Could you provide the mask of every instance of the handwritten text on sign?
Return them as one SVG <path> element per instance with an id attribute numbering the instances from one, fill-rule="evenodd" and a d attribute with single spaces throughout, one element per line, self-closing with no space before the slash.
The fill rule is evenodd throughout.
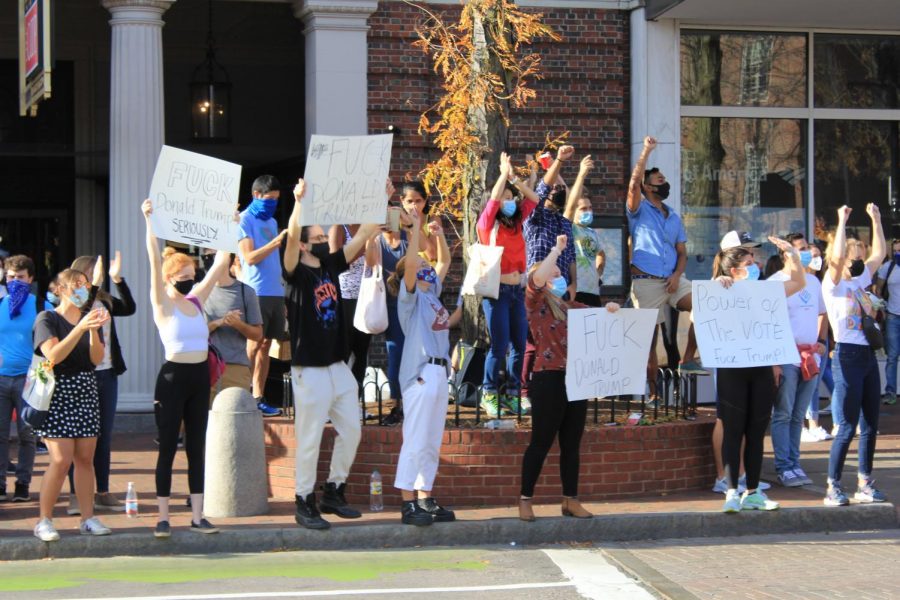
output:
<path id="1" fill-rule="evenodd" d="M 156 236 L 163 239 L 197 246 L 237 252 L 238 225 L 234 221 L 234 214 L 237 208 L 241 170 L 242 166 L 203 155 L 163 145 L 161 150 L 151 184 L 149 197 L 153 206 L 151 225 Z"/>
<path id="2" fill-rule="evenodd" d="M 704 366 L 732 368 L 776 365 L 800 362 L 788 314 L 783 281 L 738 281 L 727 290 L 716 281 L 692 281 L 693 318 L 696 336 Z"/>
<path id="3" fill-rule="evenodd" d="M 385 222 L 387 207 L 387 198 L 385 188 L 389 170 L 393 134 L 385 135 L 340 137 L 317 135 L 311 137 L 304 178 L 307 184 L 306 196 L 303 201 L 302 225 L 362 224 L 367 223 L 381 224 Z"/>
<path id="4" fill-rule="evenodd" d="M 611 314 L 605 308 L 569 309 L 567 342 L 566 389 L 569 401 L 632 394 L 644 394 L 646 385 L 646 366 L 658 311 L 643 309 L 623 309 Z"/>

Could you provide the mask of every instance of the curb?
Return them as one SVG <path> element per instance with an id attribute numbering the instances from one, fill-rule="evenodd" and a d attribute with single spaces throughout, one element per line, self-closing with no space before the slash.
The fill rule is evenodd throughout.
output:
<path id="1" fill-rule="evenodd" d="M 678 538 L 716 537 L 767 534 L 812 533 L 898 528 L 897 514 L 892 503 L 868 505 L 855 505 L 841 509 L 821 507 L 783 509 L 769 513 L 759 512 L 730 515 L 718 512 L 633 514 L 601 516 L 586 520 L 559 517 L 541 518 L 531 524 L 512 518 L 461 521 L 422 528 L 384 524 L 338 526 L 326 531 L 312 531 L 297 527 L 261 529 L 227 529 L 216 535 L 200 535 L 186 531 L 176 531 L 168 540 L 157 540 L 148 533 L 129 533 L 103 537 L 64 536 L 59 542 L 45 543 L 33 538 L 0 538 L 0 561 L 34 560 L 50 558 L 181 555 L 188 554 L 241 553 L 307 550 L 335 550 L 507 544 L 532 545 L 572 542 L 615 542 Z"/>

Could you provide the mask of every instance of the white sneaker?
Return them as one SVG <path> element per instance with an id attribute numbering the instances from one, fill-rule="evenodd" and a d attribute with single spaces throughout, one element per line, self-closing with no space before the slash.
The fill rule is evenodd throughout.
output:
<path id="1" fill-rule="evenodd" d="M 742 511 L 741 496 L 738 491 L 734 489 L 726 490 L 726 499 L 723 508 L 723 512 L 728 513 L 736 513 Z"/>
<path id="2" fill-rule="evenodd" d="M 34 528 L 34 535 L 42 541 L 47 542 L 57 541 L 61 538 L 53 525 L 51 520 L 43 517 Z"/>
<path id="3" fill-rule="evenodd" d="M 721 493 L 725 494 L 728 490 L 728 485 L 725 477 L 719 479 L 717 478 L 711 490 L 715 493 Z"/>
<path id="4" fill-rule="evenodd" d="M 827 441 L 833 439 L 833 435 L 820 426 L 814 431 L 814 435 L 817 437 L 818 441 Z"/>
<path id="5" fill-rule="evenodd" d="M 80 532 L 82 535 L 103 536 L 111 534 L 111 530 L 102 524 L 97 517 L 92 517 L 80 523 Z"/>
<path id="6" fill-rule="evenodd" d="M 781 485 L 785 487 L 799 487 L 803 485 L 796 475 L 793 470 L 787 470 L 783 472 L 778 474 L 778 480 Z"/>
<path id="7" fill-rule="evenodd" d="M 768 511 L 777 510 L 779 507 L 779 503 L 771 500 L 759 489 L 752 493 L 744 492 L 741 498 L 741 506 L 742 510 L 757 510 Z"/>
<path id="8" fill-rule="evenodd" d="M 801 443 L 813 443 L 817 442 L 822 441 L 819 436 L 817 430 L 810 430 L 807 428 L 803 428 L 802 430 L 800 439 Z"/>

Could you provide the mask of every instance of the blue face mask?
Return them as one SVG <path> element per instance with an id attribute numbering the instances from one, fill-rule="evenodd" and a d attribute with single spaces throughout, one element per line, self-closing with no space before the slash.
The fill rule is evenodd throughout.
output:
<path id="1" fill-rule="evenodd" d="M 69 301 L 78 308 L 83 307 L 87 301 L 89 296 L 89 292 L 87 288 L 83 287 L 73 290 L 73 292 L 69 297 Z"/>
<path id="2" fill-rule="evenodd" d="M 583 226 L 590 226 L 593 221 L 593 213 L 583 212 L 579 217 L 579 224 Z"/>
<path id="3" fill-rule="evenodd" d="M 563 297 L 567 290 L 567 285 L 566 279 L 562 276 L 558 276 L 552 280 L 550 288 L 550 292 L 554 295 L 561 298 Z"/>
<path id="4" fill-rule="evenodd" d="M 50 291 L 47 291 L 46 298 L 49 303 L 54 306 L 58 306 L 60 302 L 60 298 L 54 293 Z"/>
<path id="5" fill-rule="evenodd" d="M 900 252 L 895 252 L 893 256 L 894 261 L 896 265 L 900 266 Z"/>
<path id="6" fill-rule="evenodd" d="M 758 266 L 754 263 L 744 268 L 746 269 L 747 275 L 746 280 L 751 281 L 755 281 L 759 279 L 760 275 L 760 271 Z"/>
<path id="7" fill-rule="evenodd" d="M 812 255 L 809 250 L 805 250 L 799 252 L 801 265 L 805 268 L 809 265 L 812 259 Z"/>
<path id="8" fill-rule="evenodd" d="M 418 271 L 416 276 L 418 280 L 430 284 L 435 284 L 437 281 L 437 276 L 436 272 L 433 267 L 428 267 L 427 269 L 423 269 Z"/>
<path id="9" fill-rule="evenodd" d="M 270 198 L 254 198 L 248 208 L 249 212 L 255 217 L 261 220 L 268 220 L 273 217 L 277 208 L 278 200 Z"/>
<path id="10" fill-rule="evenodd" d="M 516 201 L 511 199 L 509 200 L 503 200 L 502 204 L 501 209 L 502 214 L 508 217 L 510 217 L 514 215 L 516 211 L 517 207 Z"/>

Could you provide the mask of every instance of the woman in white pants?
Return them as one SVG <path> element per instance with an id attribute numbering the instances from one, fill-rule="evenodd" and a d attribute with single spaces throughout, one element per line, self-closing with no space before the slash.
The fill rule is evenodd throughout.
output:
<path id="1" fill-rule="evenodd" d="M 455 520 L 455 513 L 438 505 L 431 493 L 437 470 L 448 402 L 447 370 L 449 363 L 449 313 L 440 301 L 441 285 L 449 269 L 450 253 L 440 225 L 436 222 L 429 223 L 429 231 L 437 240 L 437 259 L 435 267 L 419 256 L 421 231 L 419 214 L 413 210 L 409 212 L 411 224 L 407 232 L 409 239 L 407 253 L 397 264 L 397 268 L 387 281 L 388 290 L 398 297 L 398 316 L 405 338 L 400 368 L 400 382 L 404 404 L 403 441 L 394 484 L 402 493 L 401 523 L 422 526 Z"/>

